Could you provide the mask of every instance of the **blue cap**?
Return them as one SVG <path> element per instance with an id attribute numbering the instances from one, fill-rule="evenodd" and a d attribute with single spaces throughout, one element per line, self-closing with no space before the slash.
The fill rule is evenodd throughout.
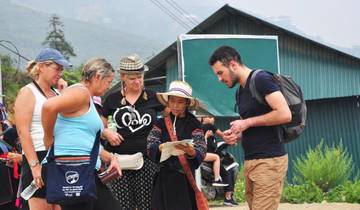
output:
<path id="1" fill-rule="evenodd" d="M 51 48 L 45 48 L 43 49 L 42 49 L 38 56 L 35 58 L 35 62 L 53 61 L 54 62 L 64 67 L 65 68 L 72 67 L 72 64 L 64 58 L 64 57 L 58 50 Z"/>

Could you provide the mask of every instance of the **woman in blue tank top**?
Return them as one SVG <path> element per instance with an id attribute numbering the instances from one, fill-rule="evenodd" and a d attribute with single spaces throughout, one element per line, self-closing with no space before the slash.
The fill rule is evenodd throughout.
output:
<path id="1" fill-rule="evenodd" d="M 88 61 L 85 65 L 82 71 L 82 82 L 71 86 L 64 90 L 61 95 L 49 99 L 43 106 L 42 111 L 42 123 L 44 130 L 44 144 L 47 149 L 54 143 L 54 156 L 71 155 L 89 155 L 94 144 L 98 131 L 103 131 L 103 124 L 100 117 L 97 112 L 92 100 L 92 96 L 101 96 L 107 91 L 113 79 L 114 71 L 110 63 L 101 58 L 95 58 Z M 102 209 L 121 209 L 119 203 L 112 197 L 111 193 L 106 186 L 102 184 L 96 176 L 97 194 L 98 199 L 69 205 L 61 205 L 62 210 L 70 210 L 74 209 L 78 210 L 85 209 L 89 210 Z M 109 171 L 114 167 L 120 175 L 122 173 L 116 158 L 110 153 L 104 150 L 100 149 L 99 156 L 96 165 L 96 169 L 100 169 L 100 158 L 105 162 L 109 163 Z"/>

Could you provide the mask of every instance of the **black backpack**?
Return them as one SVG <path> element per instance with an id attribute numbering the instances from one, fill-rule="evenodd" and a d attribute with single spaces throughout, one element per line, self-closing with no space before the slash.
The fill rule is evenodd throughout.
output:
<path id="1" fill-rule="evenodd" d="M 280 86 L 280 90 L 284 96 L 289 106 L 290 110 L 292 114 L 292 119 L 290 123 L 282 125 L 284 129 L 284 138 L 285 144 L 297 138 L 304 131 L 305 125 L 307 110 L 306 104 L 300 86 L 296 84 L 294 80 L 289 76 L 278 74 L 274 74 L 268 71 L 268 73 L 273 75 L 274 81 Z M 255 78 L 257 74 L 264 70 L 255 70 L 250 78 L 250 82 L 249 87 L 251 94 L 259 103 L 263 104 L 267 104 L 263 96 L 257 91 L 255 84 Z"/>

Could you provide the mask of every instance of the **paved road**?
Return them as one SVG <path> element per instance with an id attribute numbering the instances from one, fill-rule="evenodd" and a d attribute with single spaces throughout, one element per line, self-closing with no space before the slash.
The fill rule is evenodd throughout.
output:
<path id="1" fill-rule="evenodd" d="M 278 209 L 279 210 L 290 210 L 288 209 L 295 210 L 360 210 L 360 204 L 339 203 L 330 203 L 310 204 L 295 204 L 281 203 Z M 222 206 L 211 207 L 210 210 L 248 210 L 248 206 L 244 204 L 240 204 L 240 205 L 236 207 L 232 207 Z"/>

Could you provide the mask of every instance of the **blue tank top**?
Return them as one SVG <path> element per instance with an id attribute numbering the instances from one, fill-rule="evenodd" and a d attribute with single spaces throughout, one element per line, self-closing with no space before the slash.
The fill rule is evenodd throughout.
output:
<path id="1" fill-rule="evenodd" d="M 80 116 L 76 117 L 65 117 L 60 114 L 58 114 L 54 129 L 54 144 L 55 148 L 54 152 L 55 156 L 64 155 L 90 155 L 96 136 L 96 135 L 99 130 L 103 131 L 104 127 L 100 117 L 91 99 L 89 111 L 84 114 Z M 96 169 L 99 169 L 101 164 L 99 156 L 96 165 Z"/>

